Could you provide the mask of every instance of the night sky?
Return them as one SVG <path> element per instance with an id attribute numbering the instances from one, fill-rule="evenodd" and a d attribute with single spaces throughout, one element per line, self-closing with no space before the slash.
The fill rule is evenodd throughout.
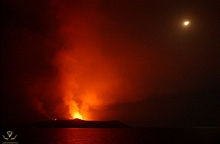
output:
<path id="1" fill-rule="evenodd" d="M 72 117 L 73 113 L 80 112 L 85 119 L 92 120 L 107 120 L 116 119 L 135 126 L 166 126 L 170 127 L 215 126 L 220 126 L 220 45 L 219 41 L 220 35 L 220 0 L 201 1 L 197 0 L 178 0 L 174 1 L 168 0 L 164 1 L 160 0 L 155 1 L 139 0 L 96 0 L 92 1 L 50 0 L 18 0 L 14 1 L 2 0 L 1 51 L 1 125 L 16 125 L 30 123 L 47 119 L 68 119 Z M 189 20 L 190 24 L 186 28 L 182 24 L 184 20 Z"/>

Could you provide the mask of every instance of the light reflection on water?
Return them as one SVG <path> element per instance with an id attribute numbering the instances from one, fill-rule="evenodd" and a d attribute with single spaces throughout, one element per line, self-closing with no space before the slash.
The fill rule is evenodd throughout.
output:
<path id="1" fill-rule="evenodd" d="M 20 143 L 44 144 L 127 144 L 140 143 L 144 143 L 145 136 L 144 136 L 139 133 L 134 132 L 132 129 L 126 128 L 73 128 L 53 128 L 51 129 L 34 129 L 23 131 L 23 130 L 19 132 L 20 139 L 19 140 Z"/>
<path id="2" fill-rule="evenodd" d="M 184 143 L 192 140 L 193 139 L 197 141 L 204 141 L 204 140 L 208 142 L 213 141 L 214 135 L 220 131 L 206 130 L 202 131 L 194 130 L 172 129 L 150 129 L 116 128 L 55 128 L 47 129 L 39 128 L 39 129 L 36 128 L 32 129 L 26 129 L 18 131 L 18 142 L 24 144 L 22 143 L 35 144 L 138 144 L 153 143 L 158 144 L 156 143 L 173 142 Z"/>
<path id="3" fill-rule="evenodd" d="M 110 143 L 114 143 L 119 140 L 120 140 L 120 135 L 116 134 L 115 129 L 94 129 L 86 128 L 88 129 L 82 128 L 84 129 L 77 128 L 79 129 L 61 129 L 57 131 L 57 130 L 54 131 L 56 136 L 51 138 L 50 140 L 50 144 L 61 144 L 65 143 L 78 144 L 90 144 L 94 143 L 97 144 L 102 144 L 106 143 L 106 144 Z"/>

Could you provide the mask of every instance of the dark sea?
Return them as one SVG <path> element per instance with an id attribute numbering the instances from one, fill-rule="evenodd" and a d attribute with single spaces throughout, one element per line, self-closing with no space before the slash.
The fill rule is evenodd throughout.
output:
<path id="1" fill-rule="evenodd" d="M 190 143 L 194 141 L 199 144 L 200 142 L 209 144 L 213 143 L 217 143 L 217 141 L 220 136 L 219 129 L 183 129 L 175 128 L 171 129 L 167 128 L 29 128 L 25 129 L 21 129 L 13 130 L 15 136 L 17 135 L 16 141 L 20 144 L 141 144 L 174 143 L 179 144 L 183 143 L 185 144 Z"/>

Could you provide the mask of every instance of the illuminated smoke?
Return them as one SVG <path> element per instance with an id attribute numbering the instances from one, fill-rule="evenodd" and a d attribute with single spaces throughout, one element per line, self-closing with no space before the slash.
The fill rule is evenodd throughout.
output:
<path id="1" fill-rule="evenodd" d="M 140 120 L 147 112 L 158 114 L 160 110 L 156 108 L 164 100 L 157 97 L 186 95 L 184 93 L 196 93 L 206 87 L 211 88 L 216 81 L 217 72 L 215 58 L 215 45 L 213 50 L 212 45 L 210 40 L 201 42 L 208 36 L 200 35 L 205 33 L 202 28 L 204 23 L 200 22 L 193 18 L 194 24 L 192 31 L 178 30 L 180 25 L 179 16 L 179 12 L 169 12 L 171 15 L 167 17 L 167 13 L 160 13 L 167 10 L 157 5 L 143 2 L 143 3 L 127 1 L 71 0 L 19 0 L 13 1 L 3 0 L 3 29 L 2 52 L 2 75 L 3 107 L 2 111 L 6 121 L 18 122 L 18 118 L 23 123 L 23 115 L 27 121 L 36 121 L 42 119 L 70 119 L 83 116 L 81 117 L 85 119 L 121 119 L 119 118 L 135 119 L 135 115 L 140 115 Z M 143 100 L 145 102 L 149 98 L 159 104 L 151 104 L 157 109 L 151 108 L 146 102 L 146 107 L 139 107 L 139 102 Z M 178 18 L 178 26 L 174 26 L 176 15 Z M 202 24 L 200 28 L 196 26 Z"/>
<path id="2" fill-rule="evenodd" d="M 88 2 L 86 3 L 79 3 L 75 6 L 65 3 L 57 3 L 57 17 L 60 24 L 57 29 L 57 33 L 63 44 L 63 46 L 55 57 L 53 63 L 58 70 L 60 97 L 63 101 L 63 105 L 67 106 L 69 110 L 65 113 L 65 117 L 69 118 L 73 118 L 75 113 L 81 113 L 85 119 L 96 119 L 98 116 L 91 115 L 93 109 L 101 109 L 105 106 L 122 101 L 128 101 L 132 98 L 128 94 L 131 92 L 128 87 L 129 84 L 123 79 L 119 72 L 119 67 L 115 64 L 121 59 L 112 60 L 113 57 L 107 57 L 102 42 L 101 28 L 103 24 L 103 19 L 99 11 L 99 3 Z"/>
<path id="3" fill-rule="evenodd" d="M 120 79 L 116 72 L 115 68 L 111 62 L 102 55 L 100 47 L 100 40 L 99 29 L 100 19 L 98 11 L 98 5 L 92 4 L 90 3 L 85 4 L 79 3 L 77 6 L 69 7 L 65 4 L 64 7 L 58 8 L 57 14 L 60 25 L 57 30 L 57 33 L 60 37 L 63 43 L 63 47 L 57 54 L 54 60 L 54 64 L 58 69 L 58 76 L 60 80 L 59 86 L 61 93 L 61 97 L 64 103 L 63 104 L 67 106 L 69 110 L 65 113 L 66 117 L 70 118 L 74 118 L 74 113 L 81 113 L 85 119 L 90 118 L 89 114 L 89 110 L 100 106 L 101 105 L 105 105 L 113 102 L 115 100 L 112 97 L 117 90 L 121 84 Z"/>
<path id="4" fill-rule="evenodd" d="M 58 49 L 51 62 L 55 69 L 52 76 L 41 77 L 31 88 L 32 93 L 39 101 L 37 105 L 38 109 L 48 117 L 53 117 L 69 119 L 74 118 L 75 113 L 80 113 L 84 119 L 95 119 L 104 118 L 108 115 L 107 111 L 111 105 L 119 103 L 132 102 L 148 97 L 156 88 L 157 94 L 162 90 L 169 91 L 169 85 L 163 89 L 156 87 L 158 79 L 160 85 L 173 74 L 169 74 L 164 78 L 162 71 L 158 69 L 157 60 L 157 55 L 150 49 L 146 49 L 147 46 L 134 39 L 114 24 L 114 21 L 105 17 L 102 13 L 99 6 L 99 1 L 74 2 L 57 0 L 50 3 L 50 11 L 56 20 L 53 28 L 55 37 L 60 44 Z M 164 60 L 161 65 L 165 64 L 169 62 Z M 164 59 L 161 55 L 160 59 Z M 157 74 L 155 78 L 155 70 Z"/>

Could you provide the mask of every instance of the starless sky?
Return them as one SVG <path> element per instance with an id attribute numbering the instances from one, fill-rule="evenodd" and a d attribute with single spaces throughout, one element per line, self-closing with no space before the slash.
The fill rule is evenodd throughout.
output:
<path id="1" fill-rule="evenodd" d="M 75 112 L 79 112 L 87 119 L 107 120 L 115 119 L 135 125 L 150 126 L 215 126 L 220 124 L 220 85 L 219 81 L 220 77 L 220 46 L 219 42 L 220 32 L 219 28 L 220 22 L 220 1 L 216 0 L 203 1 L 189 0 L 164 1 L 130 0 L 97 0 L 91 1 L 51 0 L 47 1 L 41 0 L 18 0 L 14 1 L 2 0 L 2 14 L 1 67 L 1 125 L 23 124 L 51 118 L 68 119 Z M 183 27 L 183 20 L 190 20 L 188 27 Z"/>

